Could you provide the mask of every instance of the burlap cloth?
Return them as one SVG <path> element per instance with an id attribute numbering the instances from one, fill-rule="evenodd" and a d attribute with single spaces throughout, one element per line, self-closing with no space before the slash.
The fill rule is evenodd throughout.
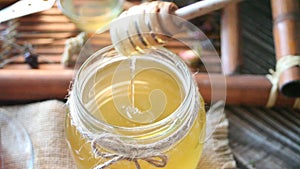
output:
<path id="1" fill-rule="evenodd" d="M 9 112 L 25 126 L 30 136 L 34 149 L 34 169 L 72 169 L 76 168 L 69 152 L 65 138 L 64 128 L 65 112 L 65 105 L 63 102 L 55 100 L 50 100 L 41 102 L 15 106 L 1 107 Z M 205 144 L 203 154 L 198 169 L 217 169 L 222 168 L 227 169 L 236 168 L 236 164 L 228 144 L 228 121 L 222 111 L 215 110 L 207 113 L 207 133 L 210 133 L 208 138 Z M 219 117 L 223 117 L 221 122 Z"/>

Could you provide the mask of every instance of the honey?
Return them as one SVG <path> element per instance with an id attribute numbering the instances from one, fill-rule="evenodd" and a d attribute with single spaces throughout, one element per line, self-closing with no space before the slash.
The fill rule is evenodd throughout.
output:
<path id="1" fill-rule="evenodd" d="M 85 32 L 92 33 L 96 33 L 94 32 L 104 30 L 108 27 L 109 23 L 121 13 L 123 9 L 123 0 L 59 0 L 58 2 L 58 6 L 67 17 L 80 29 Z"/>
<path id="2" fill-rule="evenodd" d="M 169 169 L 195 169 L 201 156 L 205 132 L 205 118 L 204 103 L 192 78 L 182 61 L 176 61 L 175 65 L 164 57 L 158 58 L 166 52 L 167 57 L 176 57 L 162 49 L 161 53 L 151 53 L 146 56 L 131 57 L 113 56 L 104 62 L 101 59 L 92 61 L 92 59 L 104 54 L 100 52 L 87 62 L 91 63 L 83 66 L 83 71 L 89 70 L 87 74 L 80 72 L 77 78 L 84 77 L 82 81 L 76 80 L 69 101 L 69 108 L 70 112 L 67 116 L 66 125 L 66 132 L 68 143 L 78 168 L 81 169 L 100 168 L 121 169 L 154 169 L 158 168 Z M 111 133 L 119 138 L 110 140 L 107 145 L 113 145 L 115 141 L 119 143 L 112 147 L 101 145 L 103 139 L 98 141 L 97 133 L 102 136 Z M 182 76 L 177 69 L 183 69 L 183 72 L 189 77 Z M 84 104 L 84 109 L 78 108 L 73 108 Z M 88 113 L 81 116 L 82 111 L 86 111 Z M 82 118 L 80 123 L 73 122 Z M 85 125 L 84 129 L 78 125 Z M 78 88 L 82 92 L 78 94 Z M 127 144 L 129 148 L 123 147 Z M 131 153 L 137 151 L 135 155 Z M 119 150 L 118 147 L 125 150 Z M 80 101 L 76 100 L 80 97 Z M 126 153 L 130 154 L 128 157 Z"/>

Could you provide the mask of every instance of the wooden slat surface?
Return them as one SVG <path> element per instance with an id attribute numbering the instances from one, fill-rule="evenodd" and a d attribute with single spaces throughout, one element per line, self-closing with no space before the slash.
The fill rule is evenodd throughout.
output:
<path id="1" fill-rule="evenodd" d="M 56 68 L 61 66 L 59 62 L 65 46 L 65 42 L 68 38 L 76 36 L 80 31 L 76 29 L 75 25 L 71 22 L 70 22 L 68 18 L 61 14 L 61 11 L 55 7 L 49 10 L 40 13 L 34 14 L 19 18 L 18 21 L 19 25 L 17 28 L 16 44 L 22 45 L 28 43 L 32 44 L 36 53 L 40 56 L 39 62 L 44 64 L 48 63 L 52 64 L 49 66 L 41 66 L 40 70 L 41 69 L 45 68 L 47 69 Z M 203 58 L 203 62 L 204 62 L 211 66 L 206 67 L 208 69 L 213 72 L 220 72 L 220 67 L 219 60 L 211 59 L 209 58 L 209 54 L 204 54 L 208 56 Z M 170 50 L 176 53 L 179 53 L 188 49 L 188 48 L 177 41 L 170 41 L 167 46 Z M 24 62 L 24 58 L 20 57 L 9 65 L 5 66 L 4 70 L 7 69 L 13 69 L 20 70 L 27 67 Z M 94 44 L 102 47 L 110 45 L 110 41 L 109 32 L 104 32 L 106 33 L 101 34 L 101 38 L 99 38 L 93 41 Z M 6 30 L 8 26 L 7 22 L 0 24 L 0 32 Z M 208 37 L 215 40 L 219 38 L 219 35 L 213 34 Z M 22 56 L 22 54 L 16 53 L 15 56 Z M 204 67 L 198 70 L 206 71 Z M 59 64 L 54 66 L 53 64 Z"/>
<path id="2" fill-rule="evenodd" d="M 30 15 L 23 17 L 17 19 L 18 26 L 17 27 L 16 43 L 19 45 L 28 44 L 33 44 L 34 52 L 39 55 L 40 70 L 58 70 L 68 70 L 63 67 L 60 63 L 62 54 L 64 49 L 66 39 L 76 36 L 80 31 L 76 29 L 73 23 L 70 22 L 68 18 L 61 14 L 61 11 L 55 7 L 51 9 L 43 12 Z M 13 53 L 14 56 L 20 56 L 10 64 L 4 67 L 4 69 L 0 71 L 5 71 L 5 69 L 16 70 L 28 70 L 29 66 L 24 62 L 23 53 Z M 5 23 L 0 24 L 0 32 L 5 31 L 8 27 L 8 22 L 3 22 Z"/>
<path id="3" fill-rule="evenodd" d="M 240 4 L 240 17 L 242 46 L 242 54 L 244 62 L 241 72 L 244 74 L 257 74 L 264 75 L 269 73 L 269 69 L 274 69 L 276 61 L 275 56 L 272 27 L 273 29 L 271 8 L 269 0 L 255 0 L 251 1 L 245 1 Z"/>
<path id="4" fill-rule="evenodd" d="M 300 111 L 281 108 L 271 109 L 254 107 L 244 106 L 236 107 L 230 106 L 225 109 L 230 122 L 230 144 L 233 150 L 236 160 L 239 162 L 240 168 L 251 169 L 257 168 L 262 169 L 268 168 L 273 169 L 294 169 L 299 168 L 300 164 Z"/>

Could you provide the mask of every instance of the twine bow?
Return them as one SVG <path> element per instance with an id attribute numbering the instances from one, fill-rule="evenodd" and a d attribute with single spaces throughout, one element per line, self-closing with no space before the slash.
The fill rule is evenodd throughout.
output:
<path id="1" fill-rule="evenodd" d="M 165 155 L 160 153 L 145 153 L 141 151 L 138 151 L 138 148 L 134 148 L 133 146 L 128 145 L 124 145 L 124 143 L 119 139 L 108 134 L 103 134 L 98 137 L 98 138 L 93 140 L 91 144 L 92 150 L 96 157 L 100 157 L 105 158 L 110 160 L 98 165 L 93 169 L 104 169 L 109 166 L 122 160 L 126 160 L 131 161 L 135 163 L 136 169 L 141 169 L 141 167 L 138 161 L 138 160 L 142 160 L 147 162 L 152 165 L 159 168 L 162 168 L 166 166 L 168 159 L 169 158 Z M 117 150 L 118 148 L 118 152 L 123 152 L 121 153 L 105 153 L 100 151 L 102 150 L 99 150 L 98 146 L 104 147 L 108 146 L 113 150 Z M 115 146 L 118 145 L 118 147 Z"/>

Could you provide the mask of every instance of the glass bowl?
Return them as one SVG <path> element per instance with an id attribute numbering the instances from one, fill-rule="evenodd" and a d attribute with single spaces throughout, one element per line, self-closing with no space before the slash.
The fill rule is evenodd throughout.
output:
<path id="1" fill-rule="evenodd" d="M 0 145 L 0 168 L 19 169 L 33 169 L 33 164 L 34 160 L 33 149 L 31 141 L 27 132 L 23 125 L 9 114 L 8 112 L 3 109 L 0 109 Z"/>
<path id="2" fill-rule="evenodd" d="M 59 0 L 57 1 L 59 9 L 63 12 L 62 13 L 65 15 L 80 29 L 85 32 L 92 33 L 99 31 L 101 31 L 101 29 L 105 29 L 113 19 L 117 17 L 121 12 L 123 9 L 123 1 L 125 0 Z"/>

